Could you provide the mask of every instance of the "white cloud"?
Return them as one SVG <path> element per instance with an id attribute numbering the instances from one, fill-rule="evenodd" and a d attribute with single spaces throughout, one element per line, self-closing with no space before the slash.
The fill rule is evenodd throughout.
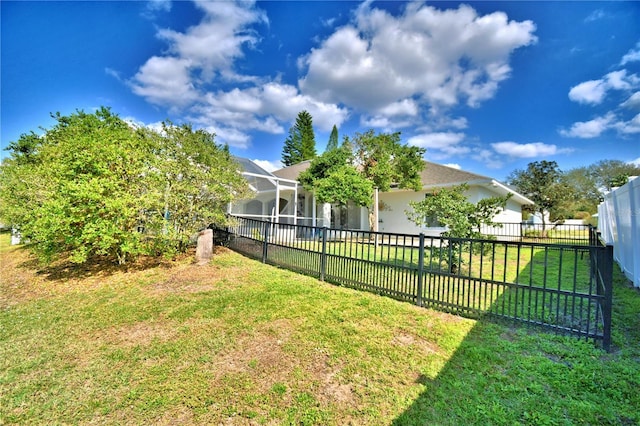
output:
<path id="1" fill-rule="evenodd" d="M 408 145 L 426 148 L 429 156 L 435 159 L 443 159 L 451 156 L 469 153 L 471 149 L 460 144 L 465 138 L 465 133 L 447 132 L 435 132 L 433 133 L 426 133 L 414 136 L 407 140 Z"/>
<path id="2" fill-rule="evenodd" d="M 119 81 L 122 81 L 121 73 L 111 68 L 107 67 L 105 69 L 105 73 L 110 76 L 114 78 Z"/>
<path id="3" fill-rule="evenodd" d="M 445 164 L 442 165 L 459 170 L 461 170 L 461 166 L 459 164 L 455 163 L 449 163 Z"/>
<path id="4" fill-rule="evenodd" d="M 629 50 L 629 52 L 624 55 L 620 63 L 621 67 L 631 62 L 633 62 L 640 61 L 640 42 L 638 42 L 635 47 L 635 48 Z"/>
<path id="5" fill-rule="evenodd" d="M 145 8 L 141 14 L 143 18 L 150 19 L 154 19 L 159 13 L 164 12 L 169 12 L 171 9 L 172 3 L 171 5 L 171 0 L 149 0 L 146 4 Z"/>
<path id="6" fill-rule="evenodd" d="M 638 157 L 638 158 L 629 162 L 629 164 L 632 164 L 637 166 L 640 167 L 640 157 Z"/>
<path id="7" fill-rule="evenodd" d="M 326 131 L 347 121 L 353 108 L 362 114 L 360 124 L 389 130 L 418 125 L 431 140 L 414 139 L 443 157 L 471 152 L 469 148 L 461 144 L 464 134 L 455 132 L 468 127 L 465 117 L 450 118 L 445 115 L 449 107 L 463 102 L 474 108 L 494 96 L 501 82 L 509 77 L 511 70 L 509 63 L 512 51 L 536 42 L 534 22 L 510 20 L 502 11 L 480 16 L 471 6 L 442 10 L 420 3 L 409 3 L 397 17 L 371 6 L 371 2 L 362 3 L 354 13 L 351 23 L 337 29 L 306 55 L 297 60 L 303 74 L 298 86 L 281 83 L 278 77 L 243 75 L 236 67 L 237 61 L 245 56 L 246 50 L 256 48 L 261 40 L 256 28 L 269 23 L 266 14 L 250 2 L 197 2 L 196 6 L 204 13 L 200 22 L 183 30 L 164 28 L 158 30 L 157 37 L 168 44 L 165 53 L 149 58 L 127 82 L 132 91 L 153 104 L 168 108 L 171 113 L 180 112 L 185 119 L 216 133 L 219 142 L 242 148 L 251 145 L 250 131 L 283 134 L 301 110 L 309 111 L 318 130 Z"/>
<path id="8" fill-rule="evenodd" d="M 464 101 L 471 106 L 478 106 L 481 102 L 494 96 L 499 82 L 509 77 L 509 56 L 516 49 L 536 42 L 535 25 L 530 21 L 509 21 L 506 15 L 500 12 L 479 16 L 473 8 L 464 5 L 452 10 L 442 10 L 420 3 L 409 3 L 402 14 L 396 17 L 380 9 L 372 8 L 370 2 L 365 2 L 356 10 L 354 22 L 338 29 L 307 55 L 299 59 L 299 66 L 307 73 L 298 81 L 302 91 L 327 102 L 342 103 L 379 116 L 380 111 L 405 99 L 416 98 L 431 105 L 450 106 Z"/>
<path id="9" fill-rule="evenodd" d="M 473 157 L 476 161 L 480 162 L 487 167 L 493 169 L 501 169 L 503 166 L 503 162 L 499 159 L 498 159 L 493 151 L 486 149 L 481 149 L 476 151 L 473 155 Z"/>
<path id="10" fill-rule="evenodd" d="M 609 90 L 617 90 L 626 91 L 640 86 L 640 79 L 636 74 L 628 75 L 626 70 L 619 70 L 607 74 L 602 79 L 586 81 L 571 88 L 569 92 L 569 98 L 573 101 L 580 103 L 597 105 L 603 101 Z"/>
<path id="11" fill-rule="evenodd" d="M 593 22 L 604 18 L 607 16 L 602 9 L 596 9 L 598 10 L 594 10 L 591 14 L 586 17 L 584 21 L 587 23 Z"/>
<path id="12" fill-rule="evenodd" d="M 320 130 L 330 130 L 334 124 L 340 126 L 348 117 L 349 113 L 347 109 L 334 104 L 319 101 L 310 96 L 301 94 L 295 86 L 268 81 L 264 78 L 239 74 L 234 68 L 235 62 L 244 56 L 244 49 L 253 47 L 261 40 L 252 26 L 269 22 L 265 14 L 255 7 L 255 2 L 197 2 L 196 6 L 204 12 L 204 16 L 199 23 L 181 32 L 171 29 L 159 29 L 157 37 L 167 42 L 168 48 L 164 55 L 150 57 L 127 83 L 134 93 L 145 98 L 148 102 L 168 108 L 173 112 L 181 112 L 185 118 L 216 133 L 219 141 L 240 148 L 248 147 L 250 143 L 249 132 L 256 131 L 274 134 L 283 134 L 301 110 L 309 110 L 314 120 L 314 126 Z M 225 90 L 224 85 L 230 82 L 234 82 L 237 88 Z M 105 71 L 114 75 L 112 70 Z"/>
<path id="13" fill-rule="evenodd" d="M 348 117 L 348 111 L 333 104 L 321 103 L 310 97 L 301 95 L 294 86 L 277 83 L 269 83 L 258 87 L 252 87 L 245 89 L 233 89 L 227 92 L 222 91 L 208 93 L 202 97 L 199 103 L 191 108 L 189 118 L 192 122 L 205 126 L 211 126 L 217 129 L 224 129 L 216 132 L 220 135 L 221 140 L 233 146 L 240 147 L 247 147 L 249 139 L 248 132 L 257 131 L 274 134 L 284 134 L 286 130 L 295 120 L 300 111 L 307 110 L 313 118 L 314 128 L 324 131 L 330 131 L 334 124 L 340 126 Z"/>
<path id="14" fill-rule="evenodd" d="M 577 122 L 573 124 L 569 130 L 561 130 L 560 134 L 566 137 L 574 137 L 586 139 L 590 138 L 594 138 L 599 136 L 611 127 L 615 120 L 615 117 L 613 113 L 608 113 L 607 115 L 595 118 L 595 119 L 585 122 Z"/>
<path id="15" fill-rule="evenodd" d="M 375 115 L 369 116 L 365 114 L 361 116 L 360 123 L 362 127 L 371 127 L 383 129 L 386 131 L 392 131 L 413 125 L 420 120 L 419 113 L 419 105 L 412 99 L 406 99 L 389 104 L 378 110 Z"/>
<path id="16" fill-rule="evenodd" d="M 569 98 L 576 102 L 596 106 L 602 104 L 611 91 L 618 91 L 620 96 L 628 96 L 626 100 L 618 105 L 622 108 L 604 113 L 600 113 L 598 117 L 588 121 L 574 123 L 570 129 L 560 129 L 560 134 L 565 137 L 592 138 L 598 137 L 608 130 L 615 130 L 622 136 L 633 135 L 640 133 L 640 113 L 629 119 L 629 110 L 640 110 L 640 77 L 636 74 L 631 74 L 626 68 L 608 73 L 600 79 L 583 82 L 571 88 L 569 92 Z M 640 60 L 640 41 L 634 48 L 624 55 L 620 63 L 621 66 Z"/>
<path id="17" fill-rule="evenodd" d="M 621 104 L 621 106 L 630 109 L 640 109 L 640 91 L 637 91 L 629 97 L 626 101 Z"/>
<path id="18" fill-rule="evenodd" d="M 129 83 L 134 93 L 145 98 L 148 102 L 158 105 L 180 108 L 190 104 L 198 98 L 198 93 L 192 82 L 190 73 L 191 63 L 188 59 L 184 59 L 172 57 L 162 57 L 154 56 L 147 61 Z"/>
<path id="19" fill-rule="evenodd" d="M 271 161 L 265 160 L 253 159 L 252 161 L 265 170 L 269 172 L 273 172 L 273 171 L 281 169 L 283 165 L 281 161 Z"/>
<path id="20" fill-rule="evenodd" d="M 233 70 L 234 61 L 243 56 L 243 47 L 256 45 L 258 38 L 250 28 L 253 24 L 267 22 L 266 15 L 254 7 L 254 2 L 237 3 L 231 2 L 199 2 L 195 4 L 206 14 L 200 23 L 189 28 L 184 32 L 179 32 L 169 29 L 159 29 L 157 36 L 168 43 L 167 55 L 150 57 L 129 82 L 133 91 L 151 103 L 176 109 L 184 108 L 201 96 L 201 87 L 203 83 L 211 82 L 216 75 L 233 80 L 237 75 Z M 243 77 L 244 82 L 248 77 Z"/>
<path id="21" fill-rule="evenodd" d="M 566 149 L 560 149 L 555 145 L 546 144 L 539 142 L 533 143 L 519 144 L 515 142 L 500 142 L 496 143 L 492 143 L 491 146 L 497 153 L 519 158 L 530 158 L 555 155 L 561 153 L 569 152 L 572 150 Z"/>
<path id="22" fill-rule="evenodd" d="M 579 84 L 571 88 L 569 92 L 569 98 L 573 101 L 580 103 L 597 104 L 601 103 L 605 96 L 607 88 L 603 80 L 591 80 Z"/>
<path id="23" fill-rule="evenodd" d="M 567 137 L 574 137 L 587 139 L 597 137 L 601 135 L 606 131 L 611 129 L 615 130 L 622 135 L 634 135 L 640 133 L 640 113 L 628 120 L 621 119 L 611 112 L 586 122 L 575 122 L 569 130 L 561 130 L 560 135 Z"/>
<path id="24" fill-rule="evenodd" d="M 636 134 L 640 134 L 640 114 L 638 114 L 629 121 L 621 121 L 617 122 L 612 126 L 622 134 L 627 135 Z"/>
<path id="25" fill-rule="evenodd" d="M 220 124 L 212 126 L 202 127 L 207 131 L 215 134 L 215 139 L 216 143 L 227 144 L 236 148 L 245 149 L 250 146 L 250 137 L 246 133 L 235 128 Z"/>
<path id="26" fill-rule="evenodd" d="M 169 43 L 169 51 L 181 58 L 188 58 L 194 65 L 200 69 L 205 80 L 211 80 L 216 72 L 231 70 L 236 59 L 243 57 L 243 46 L 253 47 L 259 40 L 255 32 L 250 30 L 250 25 L 258 23 L 268 23 L 267 17 L 263 12 L 253 7 L 253 2 L 240 3 L 230 2 L 197 2 L 196 5 L 206 13 L 202 22 L 188 29 L 183 33 L 168 29 L 163 29 L 158 32 L 158 37 L 165 40 Z"/>

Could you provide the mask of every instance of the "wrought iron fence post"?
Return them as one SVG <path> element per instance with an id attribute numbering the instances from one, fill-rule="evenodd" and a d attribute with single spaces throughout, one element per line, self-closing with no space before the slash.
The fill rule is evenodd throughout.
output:
<path id="1" fill-rule="evenodd" d="M 270 222 L 266 221 L 262 223 L 264 227 L 263 234 L 263 243 L 262 258 L 262 262 L 266 264 L 268 252 L 268 246 L 269 232 Z"/>
<path id="2" fill-rule="evenodd" d="M 417 293 L 416 304 L 419 306 L 423 306 L 423 290 L 424 282 L 423 284 L 424 264 L 424 253 L 425 237 L 424 233 L 419 233 L 419 245 L 418 268 L 418 272 Z"/>
<path id="3" fill-rule="evenodd" d="M 320 261 L 320 280 L 323 281 L 325 280 L 326 271 L 327 255 L 327 239 L 328 227 L 322 227 L 322 247 Z"/>

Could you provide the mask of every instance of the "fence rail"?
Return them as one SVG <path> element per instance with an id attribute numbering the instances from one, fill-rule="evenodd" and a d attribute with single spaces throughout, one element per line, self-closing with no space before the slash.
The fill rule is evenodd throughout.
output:
<path id="1" fill-rule="evenodd" d="M 589 228 L 579 244 L 552 244 L 535 242 L 492 239 L 478 240 L 432 237 L 421 235 L 379 233 L 281 224 L 234 217 L 235 225 L 214 231 L 214 241 L 257 260 L 299 272 L 336 284 L 387 296 L 418 305 L 475 318 L 486 317 L 509 319 L 600 342 L 605 349 L 609 350 L 611 336 L 612 248 L 601 244 L 593 228 Z"/>
<path id="2" fill-rule="evenodd" d="M 517 240 L 533 242 L 556 243 L 581 245 L 589 243 L 590 225 L 562 223 L 555 223 L 547 224 L 523 222 L 515 223 L 503 223 L 492 225 L 483 225 L 480 230 L 481 234 L 489 235 L 501 240 Z"/>

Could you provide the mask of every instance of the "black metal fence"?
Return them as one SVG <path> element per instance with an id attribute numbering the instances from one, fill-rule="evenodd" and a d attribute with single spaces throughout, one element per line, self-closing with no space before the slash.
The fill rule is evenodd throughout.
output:
<path id="1" fill-rule="evenodd" d="M 525 222 L 517 223 L 504 223 L 493 225 L 483 225 L 480 230 L 482 234 L 493 236 L 500 240 L 515 240 L 532 242 L 555 243 L 583 245 L 589 243 L 589 234 L 592 227 L 589 225 L 579 224 L 557 223 L 546 224 Z"/>
<path id="2" fill-rule="evenodd" d="M 366 232 L 281 224 L 234 217 L 235 225 L 214 231 L 214 241 L 255 259 L 309 275 L 332 283 L 379 294 L 423 306 L 474 318 L 484 317 L 501 318 L 543 327 L 554 331 L 600 342 L 605 349 L 609 351 L 611 340 L 612 278 L 612 247 L 601 244 L 594 228 L 590 228 L 578 244 L 556 244 L 488 238 L 482 240 L 430 237 L 419 235 Z"/>

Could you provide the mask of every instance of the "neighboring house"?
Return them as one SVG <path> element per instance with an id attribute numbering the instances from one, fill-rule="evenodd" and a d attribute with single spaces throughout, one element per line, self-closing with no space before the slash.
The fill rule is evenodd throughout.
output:
<path id="1" fill-rule="evenodd" d="M 421 178 L 423 186 L 421 191 L 392 188 L 389 192 L 379 192 L 378 231 L 383 232 L 414 234 L 422 232 L 428 235 L 438 235 L 446 229 L 437 226 L 422 228 L 409 221 L 405 212 L 409 208 L 409 202 L 422 200 L 437 188 L 467 184 L 469 188 L 466 194 L 470 202 L 476 203 L 484 198 L 512 194 L 505 208 L 494 218 L 494 222 L 511 223 L 520 223 L 522 219 L 522 206 L 533 203 L 532 201 L 496 180 L 488 177 L 425 161 L 425 166 L 421 174 Z M 315 197 L 298 185 L 295 192 L 292 187 L 301 173 L 309 167 L 311 161 L 306 161 L 269 173 L 263 170 L 263 180 L 270 182 L 269 194 L 256 191 L 256 198 L 236 207 L 231 213 L 252 217 L 267 219 L 280 223 L 295 223 L 309 225 L 356 230 L 369 230 L 368 210 L 355 204 L 344 207 L 325 205 L 316 202 Z M 278 183 L 289 185 L 276 190 Z M 277 194 L 279 213 L 275 212 Z"/>

